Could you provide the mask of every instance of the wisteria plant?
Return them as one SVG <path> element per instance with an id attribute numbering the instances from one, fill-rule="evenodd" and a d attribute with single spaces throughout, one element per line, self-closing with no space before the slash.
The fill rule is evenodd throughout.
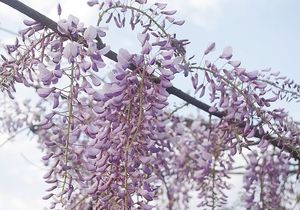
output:
<path id="1" fill-rule="evenodd" d="M 1 114 L 1 131 L 13 136 L 24 129 L 28 129 L 35 136 L 44 155 L 41 159 L 49 169 L 43 178 L 50 185 L 42 199 L 51 200 L 50 209 L 109 209 L 113 210 L 125 209 L 187 209 L 191 200 L 197 198 L 197 209 L 225 209 L 231 187 L 227 180 L 241 171 L 244 178 L 244 193 L 240 198 L 245 209 L 292 209 L 299 201 L 299 187 L 300 133 L 299 123 L 295 122 L 284 109 L 272 108 L 275 101 L 282 100 L 300 102 L 300 86 L 292 80 L 266 69 L 261 71 L 249 71 L 241 66 L 241 61 L 232 60 L 232 47 L 227 47 L 216 57 L 210 56 L 217 44 L 211 43 L 200 56 L 190 55 L 185 46 L 191 43 L 186 39 L 179 39 L 171 30 L 184 24 L 184 20 L 176 20 L 176 10 L 169 10 L 166 3 L 149 3 L 145 0 L 87 0 L 88 6 L 98 8 L 97 25 L 86 26 L 77 17 L 70 15 L 65 18 L 59 4 L 57 9 L 59 21 L 55 22 L 16 0 L 0 0 L 31 18 L 24 21 L 25 26 L 14 44 L 4 46 L 6 53 L 1 54 L 0 62 Z M 136 32 L 139 49 L 133 53 L 121 48 L 117 54 L 101 41 L 110 34 L 106 26 L 111 24 L 121 29 L 126 27 Z M 183 100 L 185 104 L 205 111 L 208 115 L 189 117 L 180 115 L 168 105 L 168 99 L 171 94 Z M 194 90 L 193 97 L 173 86 L 172 81 L 179 74 L 184 75 L 186 82 L 190 82 Z M 21 102 L 13 97 L 22 86 L 32 90 L 40 100 Z M 241 167 L 234 164 L 238 152 L 245 158 L 246 166 Z M 211 106 L 201 102 L 200 98 L 208 99 Z M 115 62 L 114 66 L 107 65 L 111 60 Z"/>

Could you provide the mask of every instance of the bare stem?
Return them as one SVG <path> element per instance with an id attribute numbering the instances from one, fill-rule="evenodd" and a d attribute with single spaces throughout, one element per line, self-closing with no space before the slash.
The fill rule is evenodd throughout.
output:
<path id="1" fill-rule="evenodd" d="M 64 154 L 65 167 L 67 168 L 68 162 L 68 154 L 71 132 L 71 128 L 73 116 L 73 94 L 74 76 L 74 66 L 73 64 L 71 70 L 71 74 L 70 89 L 68 99 L 68 115 L 67 134 L 65 143 Z M 62 194 L 64 191 L 67 180 L 68 175 L 67 170 L 66 170 L 64 174 L 64 179 L 62 189 Z M 61 196 L 61 200 L 62 202 L 62 198 Z"/>

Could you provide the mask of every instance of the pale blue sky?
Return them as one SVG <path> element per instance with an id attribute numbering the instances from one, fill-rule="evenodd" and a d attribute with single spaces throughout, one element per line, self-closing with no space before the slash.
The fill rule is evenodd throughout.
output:
<path id="1" fill-rule="evenodd" d="M 241 60 L 244 67 L 254 70 L 271 67 L 276 71 L 293 78 L 296 82 L 300 83 L 300 57 L 300 1 L 296 0 L 168 0 L 171 6 L 179 11 L 179 16 L 187 21 L 183 27 L 171 27 L 172 32 L 178 30 L 178 38 L 189 38 L 193 43 L 188 49 L 191 54 L 197 54 L 199 58 L 207 45 L 211 42 L 216 42 L 219 53 L 226 46 L 231 45 L 234 50 L 234 59 Z M 39 159 L 40 153 L 34 148 L 34 144 L 18 137 L 15 143 L 11 143 L 0 149 L 0 210 L 22 210 L 41 209 L 44 202 L 40 201 L 43 194 L 42 176 L 44 172 L 29 163 L 21 156 L 22 152 L 31 161 L 41 166 Z M 96 14 L 84 5 L 86 1 L 81 1 L 77 4 L 71 0 L 61 0 L 63 11 L 63 16 L 67 17 L 70 12 L 91 24 L 96 22 Z M 0 26 L 15 31 L 22 28 L 20 21 L 23 17 L 16 12 L 0 4 Z M 119 45 L 133 49 L 137 42 L 127 31 L 121 34 L 112 30 L 108 42 L 116 52 Z M 56 1 L 25 0 L 25 2 L 52 18 L 56 18 Z M 300 120 L 300 113 L 294 103 L 289 106 L 283 105 L 293 113 L 293 117 Z M 0 30 L 0 39 L 1 43 L 11 40 L 12 36 Z M 179 88 L 186 89 L 182 84 L 182 79 L 175 83 Z M 0 143 L 4 139 L 0 137 Z"/>

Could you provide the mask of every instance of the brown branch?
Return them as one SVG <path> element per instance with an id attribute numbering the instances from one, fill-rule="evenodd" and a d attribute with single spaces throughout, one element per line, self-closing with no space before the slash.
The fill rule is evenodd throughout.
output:
<path id="1" fill-rule="evenodd" d="M 30 7 L 17 0 L 0 0 L 3 3 L 15 9 L 33 19 L 46 27 L 63 36 L 57 29 L 57 23 L 44 15 L 36 11 Z M 219 118 L 226 116 L 225 112 L 209 112 L 210 106 L 204 103 L 185 93 L 176 87 L 172 86 L 172 87 L 167 88 L 168 93 L 178 97 L 179 98 L 210 114 Z M 290 145 L 286 145 L 282 144 L 283 139 L 277 139 L 271 136 L 264 136 L 272 145 L 280 149 L 282 149 L 290 153 L 293 158 L 300 160 L 300 149 L 294 147 Z M 113 51 L 109 51 L 105 56 L 111 60 L 117 62 L 117 54 Z M 102 49 L 105 45 L 100 38 L 97 38 L 98 43 L 97 45 L 98 49 Z M 262 134 L 261 136 L 257 131 L 254 136 L 262 139 Z M 135 65 L 130 65 L 128 69 L 135 69 Z M 156 77 L 153 82 L 159 82 Z M 77 41 L 76 39 L 72 41 Z"/>

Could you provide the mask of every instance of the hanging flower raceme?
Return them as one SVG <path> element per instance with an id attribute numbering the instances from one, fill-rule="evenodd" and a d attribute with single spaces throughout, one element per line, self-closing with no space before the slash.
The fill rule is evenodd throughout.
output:
<path id="1" fill-rule="evenodd" d="M 119 50 L 118 61 L 111 77 L 111 81 L 103 85 L 100 90 L 83 93 L 91 96 L 79 99 L 81 104 L 74 104 L 72 120 L 72 127 L 69 134 L 65 131 L 54 138 L 53 133 L 48 135 L 51 140 L 47 140 L 45 145 L 50 145 L 50 150 L 44 159 L 50 158 L 54 163 L 49 173 L 44 176 L 48 182 L 61 179 L 66 172 L 73 175 L 67 179 L 72 180 L 63 186 L 56 181 L 52 187 L 58 188 L 63 187 L 64 191 L 56 196 L 64 195 L 65 205 L 72 206 L 72 201 L 80 195 L 84 195 L 98 208 L 106 206 L 132 207 L 137 206 L 150 209 L 148 202 L 155 199 L 157 178 L 153 172 L 153 167 L 157 154 L 162 148 L 164 125 L 160 123 L 158 117 L 162 114 L 162 110 L 167 104 L 167 94 L 162 84 L 153 83 L 150 76 L 145 69 L 143 56 L 133 55 L 124 50 Z M 68 156 L 67 161 L 63 161 L 66 147 L 66 138 L 68 138 L 68 153 L 73 156 Z M 89 85 L 86 79 L 78 89 L 85 91 Z M 53 122 L 46 120 L 46 125 L 50 124 L 57 134 L 59 125 L 53 126 Z M 130 64 L 137 68 L 132 71 L 125 68 Z M 93 196 L 100 196 L 101 200 L 94 200 Z M 139 202 L 134 201 L 135 197 L 139 197 Z M 57 145 L 53 151 L 53 144 Z M 79 169 L 77 163 L 81 163 Z"/>
<path id="2" fill-rule="evenodd" d="M 141 55 L 131 55 L 125 50 L 120 50 L 116 67 L 112 72 L 111 82 L 103 84 L 95 73 L 105 66 L 102 56 L 109 52 L 109 46 L 98 50 L 96 38 L 102 37 L 106 34 L 98 27 L 91 26 L 87 28 L 75 17 L 70 15 L 67 20 L 61 19 L 58 23 L 59 34 L 52 33 L 44 34 L 34 46 L 24 51 L 18 49 L 18 43 L 13 47 L 8 47 L 8 52 L 23 56 L 7 63 L 23 64 L 20 82 L 25 82 L 28 77 L 31 82 L 29 86 L 37 87 L 37 95 L 53 104 L 53 111 L 46 115 L 39 124 L 38 136 L 47 154 L 42 159 L 50 168 L 49 172 L 45 174 L 44 179 L 51 185 L 43 199 L 53 199 L 52 209 L 59 205 L 72 207 L 75 200 L 85 195 L 87 201 L 91 202 L 97 207 L 114 206 L 124 207 L 137 206 L 150 209 L 151 205 L 146 204 L 155 198 L 157 188 L 154 184 L 156 179 L 153 170 L 156 155 L 162 148 L 164 125 L 158 122 L 163 109 L 168 103 L 166 102 L 168 95 L 166 88 L 171 86 L 170 81 L 174 78 L 173 74 L 181 71 L 180 63 L 182 59 L 174 57 L 176 52 L 180 47 L 168 36 L 158 39 L 155 43 L 151 43 L 147 31 L 138 36 L 142 46 Z M 21 33 L 25 41 L 34 35 L 37 29 L 33 32 L 32 27 L 39 24 L 35 22 L 25 21 L 29 28 Z M 158 50 L 159 54 L 155 57 L 150 56 L 152 45 Z M 101 200 L 94 200 L 95 196 L 101 196 Z M 126 69 L 133 65 L 135 69 L 130 70 Z M 140 198 L 138 202 L 134 201 L 135 196 Z M 33 53 L 40 49 L 43 53 Z M 34 54 L 34 63 L 31 59 Z M 84 201 L 78 208 L 86 203 Z M 157 80 L 155 85 L 152 80 Z"/>
<path id="3" fill-rule="evenodd" d="M 45 99 L 51 94 L 54 99 L 54 108 L 66 109 L 67 115 L 59 115 L 55 111 L 40 124 L 41 129 L 51 129 L 40 133 L 44 136 L 49 136 L 49 140 L 44 140 L 46 147 L 50 147 L 44 159 L 48 162 L 52 162 L 50 171 L 45 175 L 45 179 L 52 185 L 49 189 L 58 191 L 58 194 L 51 192 L 45 199 L 55 196 L 58 200 L 52 204 L 54 209 L 60 199 L 64 206 L 71 206 L 72 201 L 84 194 L 97 207 L 116 205 L 111 203 L 112 200 L 118 200 L 118 207 L 140 206 L 144 208 L 150 208 L 147 203 L 155 198 L 157 188 L 154 184 L 157 179 L 152 171 L 153 164 L 156 156 L 162 146 L 160 142 L 163 136 L 164 126 L 157 121 L 167 103 L 168 94 L 165 89 L 171 86 L 170 81 L 174 78 L 173 74 L 181 71 L 179 64 L 180 59 L 174 58 L 175 49 L 168 40 L 158 43 L 159 53 L 157 57 L 151 57 L 149 53 L 152 49 L 147 33 L 139 35 L 142 46 L 141 55 L 132 55 L 125 50 L 121 49 L 118 55 L 118 62 L 112 71 L 109 82 L 101 85 L 100 80 L 90 70 L 96 71 L 104 66 L 101 56 L 107 52 L 109 48 L 98 50 L 94 41 L 96 29 L 91 27 L 83 35 L 88 46 L 87 50 L 81 45 L 77 43 L 63 40 L 60 45 L 55 39 L 50 50 L 63 52 L 61 58 L 65 58 L 71 66 L 61 70 L 57 68 L 70 78 L 69 91 L 54 87 L 46 87 L 38 89 L 38 94 Z M 80 32 L 67 25 L 76 25 L 79 21 L 62 21 L 65 33 L 69 33 L 75 38 Z M 41 79 L 47 86 L 53 75 L 49 70 L 45 69 L 41 73 Z M 95 195 L 104 196 L 103 200 L 93 200 Z M 159 76 L 157 84 L 153 83 L 155 75 Z M 67 127 L 64 131 L 58 132 L 58 127 Z M 140 197 L 139 202 L 134 202 L 135 196 Z M 132 70 L 126 69 L 130 66 L 135 66 Z M 86 56 L 93 62 L 88 63 Z M 79 170 L 77 163 L 82 163 Z M 82 178 L 85 174 L 88 178 Z M 96 87 L 101 87 L 97 91 Z"/>
<path id="4" fill-rule="evenodd" d="M 296 132 L 290 130 L 286 123 L 287 119 L 287 112 L 283 109 L 271 108 L 272 103 L 284 98 L 297 99 L 299 95 L 298 92 L 298 85 L 284 77 L 279 77 L 279 73 L 275 74 L 266 74 L 270 70 L 254 71 L 249 71 L 241 67 L 241 61 L 232 60 L 233 55 L 231 47 L 226 47 L 218 58 L 213 62 L 206 60 L 202 65 L 202 60 L 208 56 L 215 48 L 215 43 L 211 43 L 205 51 L 199 66 L 195 64 L 189 66 L 193 71 L 191 74 L 192 83 L 196 94 L 200 93 L 200 97 L 203 97 L 207 91 L 213 106 L 208 110 L 212 113 L 221 113 L 223 117 L 221 125 L 223 130 L 231 130 L 232 133 L 236 133 L 237 141 L 228 141 L 234 147 L 238 146 L 238 149 L 256 144 L 264 145 L 265 150 L 268 146 L 268 142 L 272 142 L 272 139 L 278 138 L 283 140 L 279 143 L 272 143 L 273 145 L 284 144 L 297 145 L 298 139 L 297 135 L 289 135 Z M 276 83 L 269 82 L 270 77 L 277 81 Z M 203 78 L 201 83 L 199 82 L 201 77 Z M 259 138 L 256 142 L 254 137 Z M 281 80 L 284 84 L 279 84 Z M 295 150 L 299 150 L 299 145 Z"/>
<path id="5" fill-rule="evenodd" d="M 282 208 L 286 205 L 285 201 L 285 197 L 290 194 L 288 185 L 289 179 L 289 170 L 288 157 L 284 154 L 277 151 L 279 150 L 275 150 L 272 152 L 265 152 L 262 154 L 258 155 L 256 151 L 253 152 L 248 155 L 248 165 L 246 169 L 247 170 L 244 176 L 244 188 L 246 192 L 244 199 L 247 209 L 254 207 L 258 209 L 273 209 L 278 207 Z"/>
<path id="6" fill-rule="evenodd" d="M 170 172 L 163 170 L 166 177 L 171 176 L 165 180 L 167 188 L 172 193 L 168 196 L 169 202 L 169 206 L 175 206 L 182 202 L 186 205 L 177 208 L 188 208 L 191 197 L 188 193 L 184 198 L 183 196 L 186 189 L 197 192 L 199 201 L 198 207 L 211 207 L 215 208 L 223 206 L 226 204 L 227 198 L 225 191 L 229 189 L 227 181 L 229 174 L 233 169 L 233 165 L 234 161 L 231 156 L 230 147 L 225 144 L 227 138 L 227 134 L 218 128 L 217 124 L 213 122 L 209 122 L 204 125 L 202 120 L 193 119 L 187 119 L 182 122 L 179 118 L 173 117 L 171 120 L 171 125 L 169 126 L 169 134 L 170 132 L 169 143 L 171 148 L 171 152 L 169 163 Z M 179 185 L 174 185 L 174 183 L 182 183 Z"/>

